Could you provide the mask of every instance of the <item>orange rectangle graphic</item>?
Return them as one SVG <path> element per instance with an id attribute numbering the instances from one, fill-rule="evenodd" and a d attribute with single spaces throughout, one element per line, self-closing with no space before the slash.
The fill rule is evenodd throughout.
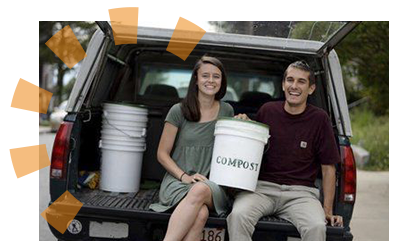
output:
<path id="1" fill-rule="evenodd" d="M 10 153 L 15 172 L 18 178 L 24 176 L 41 169 L 50 165 L 50 161 L 45 144 L 41 144 L 43 145 L 38 145 L 34 146 L 10 149 Z"/>
<path id="2" fill-rule="evenodd" d="M 11 105 L 11 107 L 37 112 L 41 113 L 46 114 L 51 99 L 53 94 L 52 93 L 37 86 L 27 81 L 20 79 L 16 88 Z"/>
<path id="3" fill-rule="evenodd" d="M 64 192 L 56 201 L 45 210 L 40 215 L 53 227 L 61 233 L 64 234 L 66 230 L 79 211 L 83 205 L 80 201 L 75 198 L 69 191 Z"/>
<path id="4" fill-rule="evenodd" d="M 181 17 L 180 17 L 173 34 L 168 45 L 167 50 L 172 53 L 179 57 L 185 61 L 190 54 L 204 35 L 207 32 L 195 24 Z"/>
<path id="5" fill-rule="evenodd" d="M 139 8 L 135 7 L 127 7 L 124 8 L 109 9 L 109 14 L 113 33 L 115 45 L 128 44 L 137 44 L 138 17 L 138 12 Z"/>
<path id="6" fill-rule="evenodd" d="M 74 66 L 80 61 L 86 57 L 86 54 L 77 38 L 73 32 L 69 25 L 68 25 L 59 31 L 45 43 L 70 69 Z"/>

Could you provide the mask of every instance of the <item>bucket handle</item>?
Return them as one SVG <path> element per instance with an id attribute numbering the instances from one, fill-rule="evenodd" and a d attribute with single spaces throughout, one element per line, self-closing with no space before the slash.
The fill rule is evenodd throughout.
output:
<path id="1" fill-rule="evenodd" d="M 268 141 L 266 145 L 266 148 L 263 153 L 264 154 L 269 150 L 270 146 L 270 140 L 269 140 L 271 136 L 270 134 L 268 137 Z"/>
<path id="2" fill-rule="evenodd" d="M 266 146 L 266 148 L 263 153 L 264 154 L 268 151 L 270 147 L 270 143 L 268 142 Z"/>
<path id="3" fill-rule="evenodd" d="M 115 126 L 116 125 L 111 124 L 107 118 L 107 113 L 108 115 L 107 111 L 104 111 L 104 117 L 107 123 L 114 128 L 120 132 L 131 138 L 142 138 L 146 136 L 146 128 L 144 128 L 143 127 L 142 132 L 140 136 L 133 136 L 124 132 L 124 131 Z"/>

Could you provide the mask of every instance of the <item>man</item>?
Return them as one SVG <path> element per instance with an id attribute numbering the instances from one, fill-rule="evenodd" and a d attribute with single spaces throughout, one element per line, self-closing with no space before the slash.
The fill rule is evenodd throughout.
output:
<path id="1" fill-rule="evenodd" d="M 343 226 L 342 217 L 333 215 L 332 209 L 335 190 L 335 166 L 340 160 L 331 124 L 328 115 L 320 108 L 307 104 L 307 99 L 315 90 L 315 77 L 311 68 L 303 61 L 298 61 L 289 65 L 284 74 L 282 86 L 286 98 L 285 102 L 272 102 L 264 104 L 257 113 L 256 120 L 269 125 L 270 129 L 270 145 L 268 151 L 264 154 L 258 184 L 255 192 L 242 191 L 236 196 L 231 214 L 227 218 L 230 240 L 251 240 L 255 225 L 261 217 L 273 214 L 289 221 L 297 228 L 303 240 L 326 240 L 326 221 L 330 224 L 336 226 Z M 320 169 L 322 169 L 322 182 L 324 193 L 323 209 L 319 200 L 319 190 L 313 186 Z M 236 118 L 248 119 L 247 115 L 241 114 Z"/>

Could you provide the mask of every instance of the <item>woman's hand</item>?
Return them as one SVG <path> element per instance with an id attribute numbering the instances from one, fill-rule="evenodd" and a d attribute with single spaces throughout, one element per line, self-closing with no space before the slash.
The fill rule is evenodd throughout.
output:
<path id="1" fill-rule="evenodd" d="M 199 182 L 197 181 L 204 181 L 208 179 L 204 176 L 198 173 L 195 174 L 191 175 L 186 174 L 185 173 L 181 179 L 182 182 L 187 184 Z"/>
<path id="2" fill-rule="evenodd" d="M 251 120 L 246 114 L 239 114 L 233 117 L 239 119 L 240 119 L 248 121 L 252 121 Z"/>

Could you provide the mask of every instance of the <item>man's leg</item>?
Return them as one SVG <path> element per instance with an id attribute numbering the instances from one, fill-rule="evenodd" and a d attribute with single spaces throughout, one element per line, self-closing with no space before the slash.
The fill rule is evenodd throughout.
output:
<path id="1" fill-rule="evenodd" d="M 258 192 L 256 192 L 260 190 L 256 190 L 254 193 L 245 191 L 238 194 L 235 198 L 232 211 L 227 218 L 229 237 L 230 240 L 239 241 L 251 240 L 253 232 L 254 232 L 255 226 L 260 218 L 266 215 L 273 213 L 274 208 L 274 204 L 273 200 L 262 194 Z"/>
<path id="2" fill-rule="evenodd" d="M 323 241 L 326 240 L 326 230 L 325 215 L 321 203 L 318 198 L 319 194 L 316 188 L 313 192 L 312 188 L 295 186 L 284 192 L 283 191 L 282 200 L 284 204 L 278 213 L 278 215 L 294 224 L 301 236 L 302 240 L 308 241 L 315 240 Z"/>

